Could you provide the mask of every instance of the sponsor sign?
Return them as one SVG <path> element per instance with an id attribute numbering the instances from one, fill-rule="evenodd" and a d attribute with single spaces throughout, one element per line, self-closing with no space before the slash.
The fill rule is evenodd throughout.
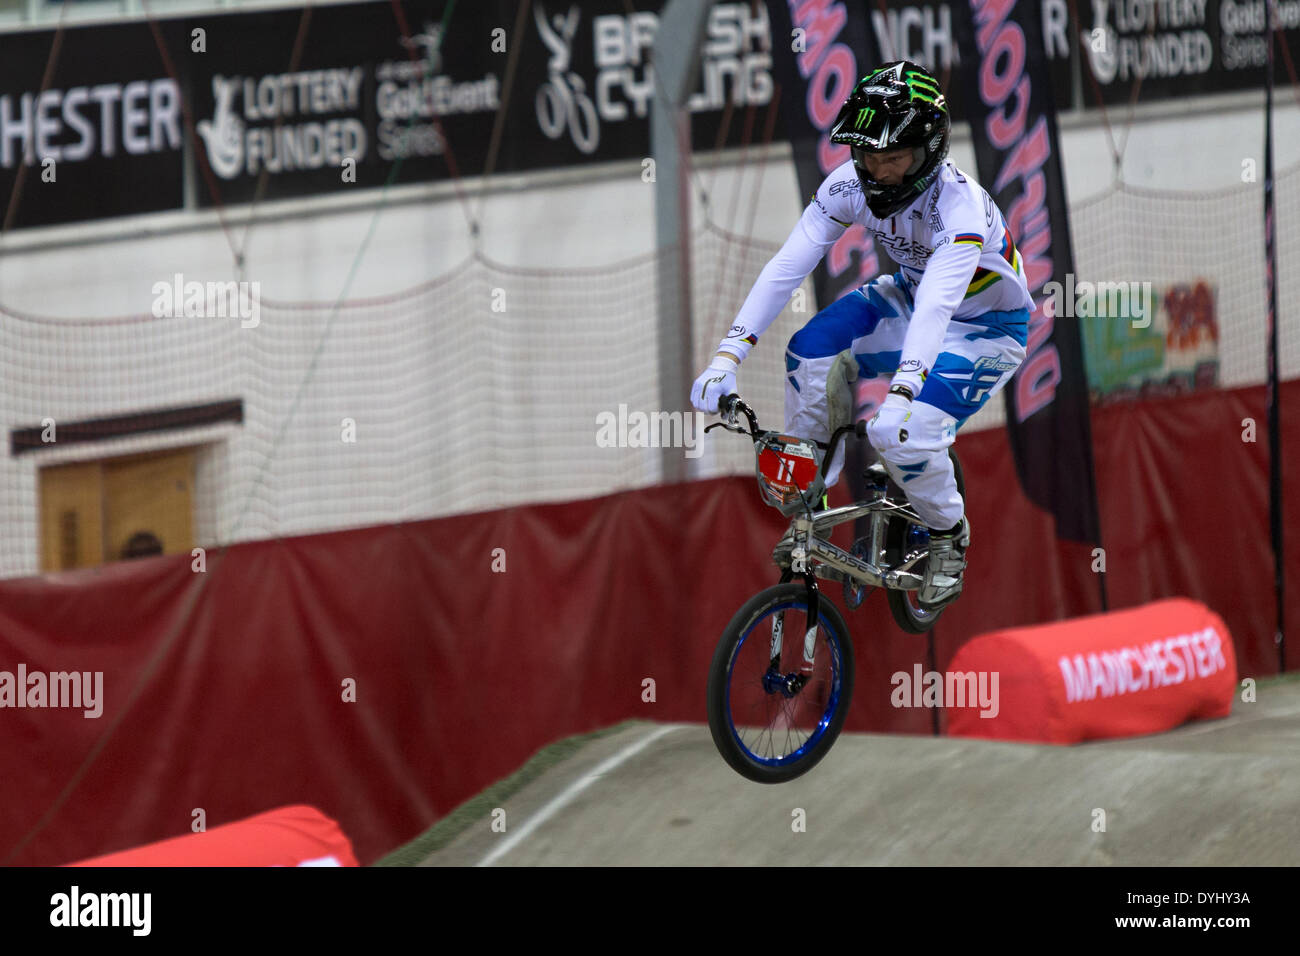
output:
<path id="1" fill-rule="evenodd" d="M 351 186 L 340 173 L 346 160 L 355 162 L 355 183 L 416 182 L 483 173 L 487 167 L 494 126 L 504 103 L 505 69 L 513 44 L 519 44 L 517 71 L 492 170 L 514 172 L 650 155 L 649 113 L 656 83 L 651 55 L 658 28 L 658 3 L 587 0 L 581 3 L 535 0 L 520 36 L 514 36 L 515 4 L 500 0 L 458 7 L 444 28 L 445 0 L 403 3 L 411 37 L 405 38 L 388 2 L 315 9 L 298 70 L 285 73 L 286 52 L 294 48 L 301 10 L 222 18 L 209 48 L 239 50 L 238 57 L 210 57 L 194 63 L 194 98 L 207 160 L 221 181 L 223 201 L 341 191 Z M 768 106 L 773 96 L 770 25 L 764 8 L 738 1 L 715 3 L 708 17 L 697 78 L 687 102 L 695 145 L 705 148 L 741 142 L 744 123 L 722 121 L 731 97 L 738 108 Z"/>
<path id="2" fill-rule="evenodd" d="M 1265 0 L 1095 0 L 1079 4 L 1080 26 L 1085 33 L 1086 63 L 1099 84 L 1105 102 L 1127 102 L 1136 83 L 1141 82 L 1140 95 L 1143 101 L 1262 86 L 1266 61 Z M 1287 45 L 1293 62 L 1300 61 L 1300 0 L 1277 0 L 1279 39 Z M 1284 62 L 1276 65 L 1275 80 L 1288 83 Z M 1092 97 L 1085 93 L 1085 102 L 1092 105 Z"/>
<path id="3" fill-rule="evenodd" d="M 1097 316 L 1080 318 L 1090 393 L 1094 404 L 1178 394 L 1218 386 L 1219 363 L 1219 328 L 1216 312 L 1216 289 L 1203 279 L 1190 283 L 1148 288 L 1142 293 L 1147 301 L 1123 307 L 1123 298 L 1115 297 L 1121 307 L 1112 309 L 1099 296 Z"/>
<path id="4" fill-rule="evenodd" d="M 21 227 L 181 208 L 186 173 L 194 177 L 200 207 L 329 193 L 393 182 L 427 182 L 494 171 L 517 172 L 649 155 L 649 110 L 656 82 L 651 57 L 661 5 L 653 0 L 536 0 L 516 36 L 516 3 L 502 0 L 457 5 L 449 18 L 447 0 L 405 0 L 289 9 L 158 20 L 158 34 L 175 74 L 169 72 L 149 23 L 66 28 L 48 84 L 43 81 L 54 44 L 54 30 L 0 35 L 0 193 L 9 198 L 20 171 L 25 178 L 9 225 Z M 747 110 L 773 108 L 772 35 L 766 8 L 743 0 L 719 1 L 709 11 L 697 74 L 687 101 L 693 142 L 701 150 L 761 140 L 769 117 L 746 123 Z M 518 53 L 512 98 L 505 115 L 505 72 L 512 52 Z M 185 153 L 184 104 L 194 119 L 195 151 Z M 489 155 L 499 115 L 500 135 L 495 155 Z"/>
<path id="5" fill-rule="evenodd" d="M 1238 673 L 1232 637 L 1222 619 L 1202 603 L 1177 597 L 1122 611 L 1042 625 L 1009 629 L 978 636 L 960 648 L 948 668 L 953 671 L 997 671 L 1001 678 L 1000 709 L 988 720 L 961 708 L 948 710 L 950 735 L 1066 744 L 1088 740 L 1158 733 L 1192 720 L 1225 717 L 1230 713 Z"/>
<path id="6" fill-rule="evenodd" d="M 649 108 L 656 82 L 651 57 L 662 5 L 658 0 L 535 0 L 516 35 L 517 4 L 504 0 L 459 4 L 448 18 L 448 0 L 379 1 L 346 5 L 186 16 L 139 23 L 66 27 L 56 48 L 53 29 L 0 34 L 0 185 L 11 229 L 181 208 L 188 174 L 201 206 L 326 193 L 389 182 L 426 182 L 493 171 L 518 172 L 649 155 Z M 960 7 L 948 2 L 855 4 L 839 0 L 717 0 L 711 8 L 688 104 L 693 145 L 701 150 L 763 140 L 780 83 L 783 120 L 771 128 L 793 143 L 804 195 L 848 155 L 821 140 L 855 79 L 891 58 L 912 58 L 937 72 L 957 122 L 974 109 L 973 87 L 961 82 Z M 1039 0 L 1029 48 L 1043 51 L 1046 83 L 1058 104 L 1069 103 L 1076 70 L 1091 69 L 1107 102 L 1126 101 L 1138 80 L 1143 101 L 1259 85 L 1265 57 L 1263 0 L 1095 0 L 1077 5 L 1083 54 L 1065 0 Z M 851 229 L 816 274 L 823 304 L 875 274 L 880 263 L 871 238 Z M 1300 61 L 1300 0 L 1278 0 L 1278 19 L 1293 61 Z M 513 52 L 518 63 L 494 155 L 489 155 L 499 112 L 506 107 L 505 72 Z M 185 104 L 195 121 L 196 150 L 185 150 Z M 1092 104 L 1090 80 L 1084 78 L 1084 103 Z"/>
<path id="7" fill-rule="evenodd" d="M 145 23 L 66 30 L 56 51 L 53 31 L 0 33 L 0 194 L 10 229 L 177 208 L 182 204 L 182 91 L 166 71 L 156 43 Z"/>

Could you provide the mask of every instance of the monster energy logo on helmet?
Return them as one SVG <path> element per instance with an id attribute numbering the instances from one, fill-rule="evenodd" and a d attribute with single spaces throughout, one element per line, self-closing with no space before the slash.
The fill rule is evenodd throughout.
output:
<path id="1" fill-rule="evenodd" d="M 906 70 L 903 75 L 913 100 L 918 100 L 929 103 L 936 103 L 936 99 L 940 101 L 939 108 L 946 110 L 946 101 L 944 101 L 936 80 L 929 74 L 923 71 L 915 70 Z"/>

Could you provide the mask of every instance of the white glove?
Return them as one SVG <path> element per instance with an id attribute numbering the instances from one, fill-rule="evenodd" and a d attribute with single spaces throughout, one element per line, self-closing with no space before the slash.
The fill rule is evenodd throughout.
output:
<path id="1" fill-rule="evenodd" d="M 731 359 L 715 356 L 712 362 L 694 383 L 691 393 L 692 404 L 697 410 L 710 414 L 718 413 L 718 404 L 721 397 L 736 392 L 736 371 L 739 364 Z"/>
<path id="2" fill-rule="evenodd" d="M 867 436 L 872 446 L 881 453 L 900 449 L 906 440 L 906 427 L 911 411 L 911 401 L 904 395 L 890 392 L 867 427 Z"/>

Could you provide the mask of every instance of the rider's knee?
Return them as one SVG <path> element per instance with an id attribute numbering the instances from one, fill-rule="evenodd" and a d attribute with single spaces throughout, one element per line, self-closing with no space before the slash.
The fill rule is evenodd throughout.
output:
<path id="1" fill-rule="evenodd" d="M 891 464 L 898 465 L 915 462 L 920 458 L 933 458 L 946 457 L 947 449 L 954 443 L 958 421 L 955 417 L 939 408 L 920 402 L 913 402 L 911 414 L 905 426 L 908 432 L 908 439 L 903 445 L 877 453 Z"/>
<path id="2" fill-rule="evenodd" d="M 807 325 L 793 334 L 787 344 L 786 356 L 787 360 L 787 370 L 791 371 L 798 366 L 800 360 L 810 357 L 808 353 L 811 337 L 807 332 Z"/>
<path id="3" fill-rule="evenodd" d="M 792 335 L 787 345 L 787 355 L 799 360 L 803 360 L 832 357 L 844 349 L 848 343 L 840 344 L 845 335 L 834 327 L 834 323 L 818 321 L 820 313 Z"/>

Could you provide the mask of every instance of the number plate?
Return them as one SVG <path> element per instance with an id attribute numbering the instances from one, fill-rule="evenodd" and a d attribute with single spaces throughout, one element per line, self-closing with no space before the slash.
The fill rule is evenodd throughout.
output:
<path id="1" fill-rule="evenodd" d="M 804 440 L 784 435 L 771 438 L 759 454 L 759 472 L 766 489 L 778 500 L 784 503 L 793 501 L 814 482 L 818 469 L 818 462 L 814 446 Z"/>

